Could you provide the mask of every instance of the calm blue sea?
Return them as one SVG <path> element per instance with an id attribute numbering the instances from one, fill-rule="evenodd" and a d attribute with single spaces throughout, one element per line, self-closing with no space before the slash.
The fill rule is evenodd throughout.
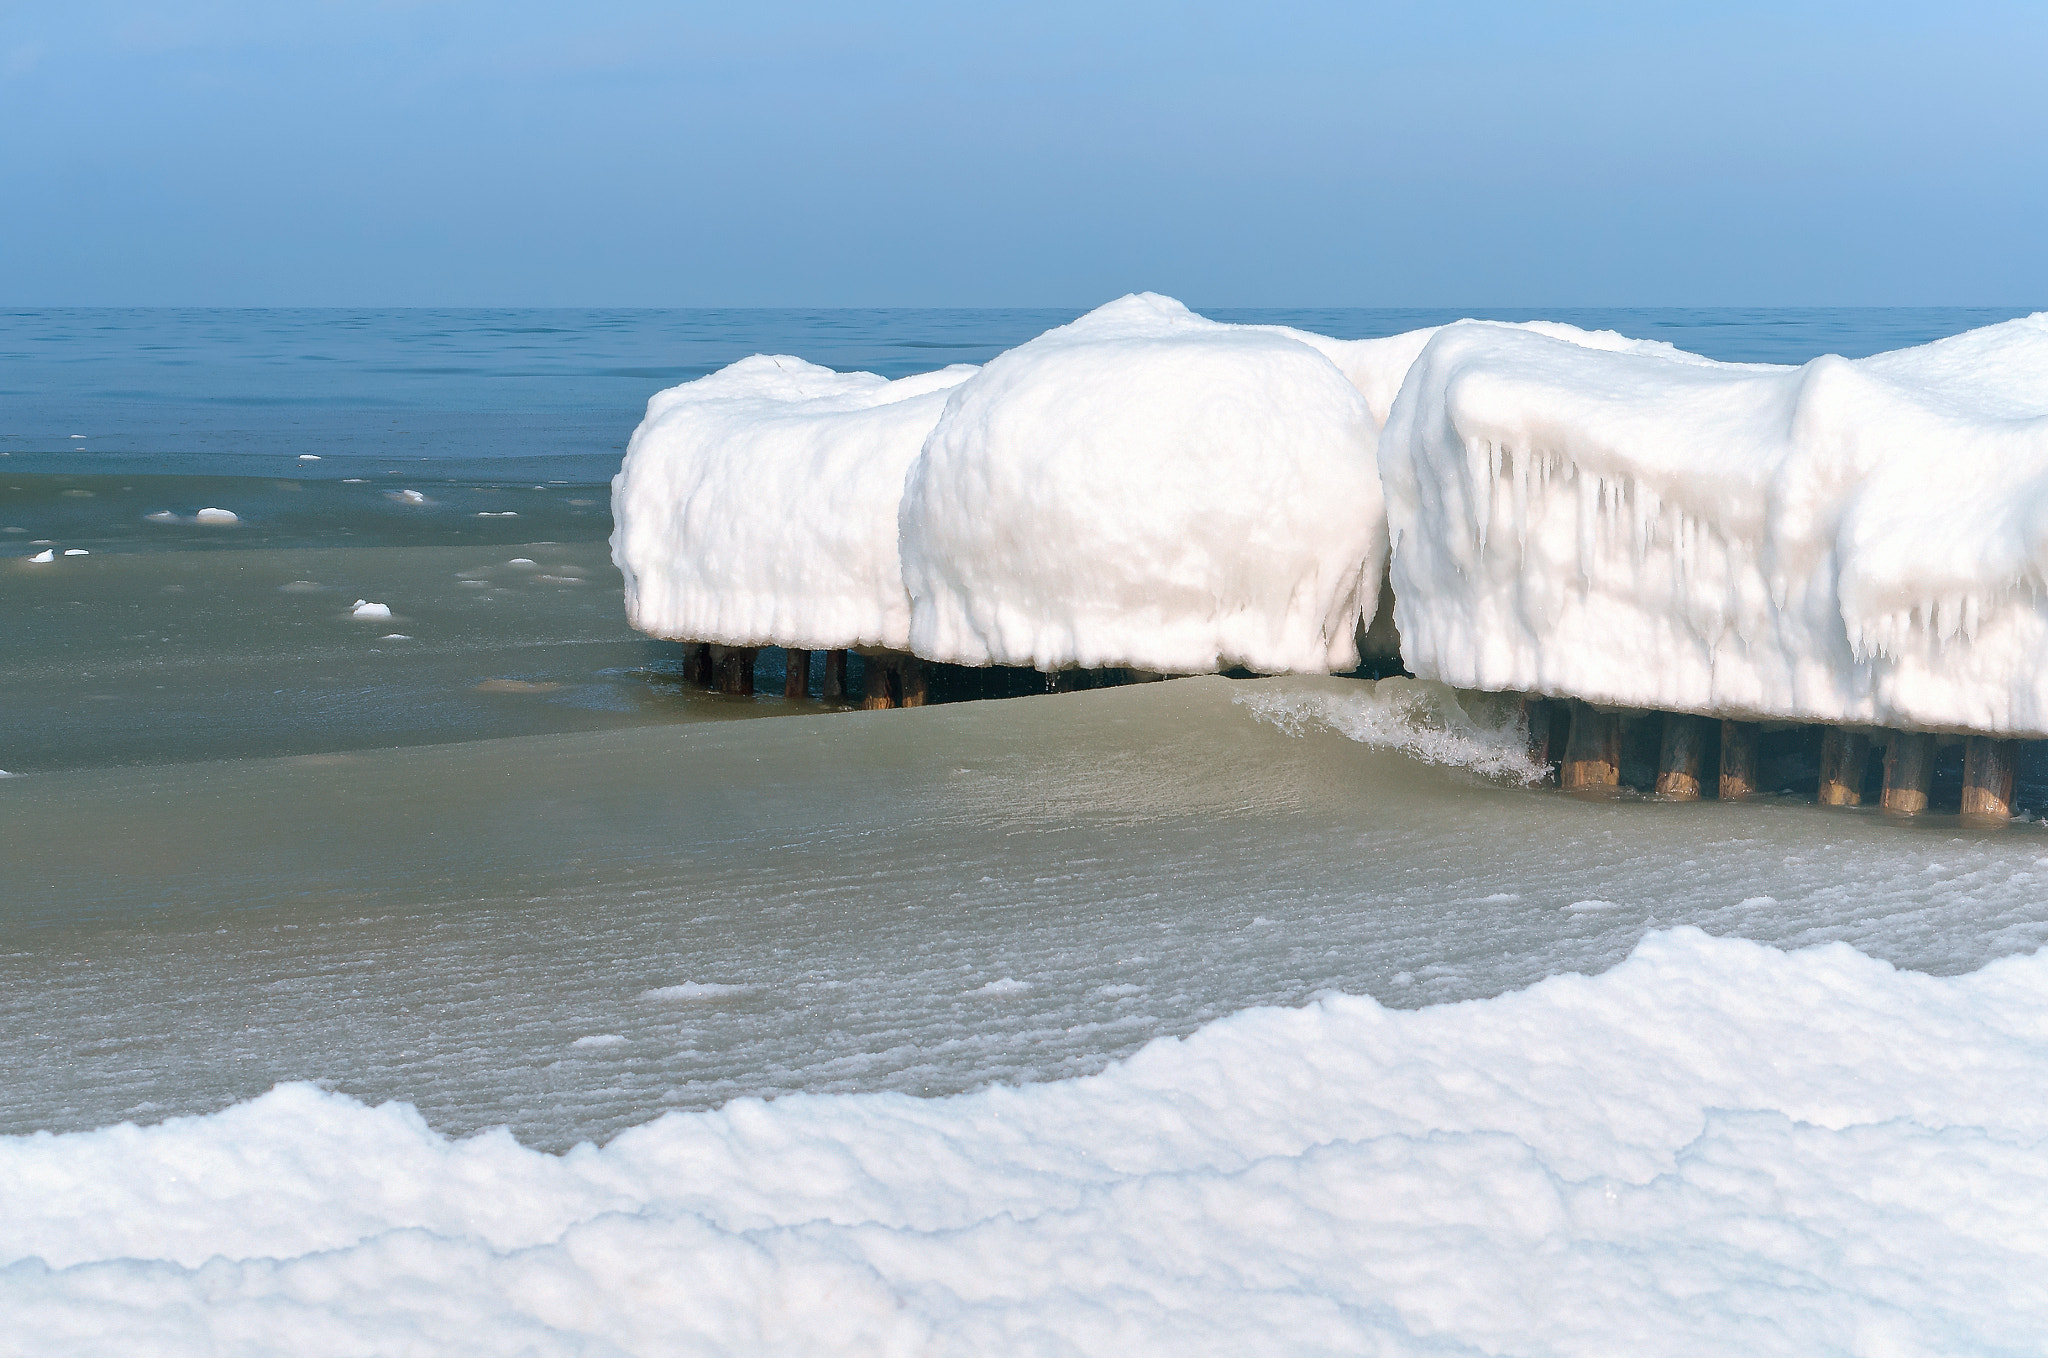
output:
<path id="1" fill-rule="evenodd" d="M 954 362 L 980 362 L 1078 314 L 1072 309 L 884 310 L 337 310 L 47 309 L 0 312 L 0 447 L 17 473 L 339 477 L 396 471 L 461 478 L 593 482 L 608 478 L 650 394 L 755 352 L 789 353 L 827 366 L 900 376 Z M 1558 309 L 1478 312 L 1505 321 L 1545 317 L 1659 340 L 1724 360 L 1797 363 L 1828 352 L 1854 357 L 1929 340 L 2026 313 L 2024 308 Z M 1217 310 L 1219 320 L 1285 323 L 1348 339 L 1390 334 L 1474 314 L 1456 309 L 1329 309 Z"/>

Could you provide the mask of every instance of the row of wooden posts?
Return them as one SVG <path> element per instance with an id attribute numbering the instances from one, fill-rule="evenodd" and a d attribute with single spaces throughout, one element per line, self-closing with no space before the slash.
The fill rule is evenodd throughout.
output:
<path id="1" fill-rule="evenodd" d="M 827 702 L 846 702 L 870 709 L 924 706 L 929 698 L 929 676 L 924 662 L 903 652 L 862 650 L 862 693 L 848 692 L 849 651 L 840 649 L 824 651 L 821 699 Z M 684 680 L 728 695 L 751 696 L 756 692 L 755 671 L 760 648 L 686 643 L 684 659 Z M 812 651 L 786 648 L 785 697 L 796 700 L 808 698 Z"/>
<path id="2" fill-rule="evenodd" d="M 1928 811 L 1937 737 L 1930 733 L 1893 730 L 1875 733 L 1849 726 L 1823 727 L 1816 795 L 1822 805 L 1852 807 L 1862 804 L 1864 773 L 1875 738 L 1884 740 L 1881 810 L 1894 815 L 1915 816 Z M 1555 767 L 1557 784 L 1566 790 L 1593 793 L 1620 789 L 1623 713 L 1574 700 L 1530 699 L 1528 709 L 1532 757 Z M 2006 819 L 2011 815 L 2020 741 L 1969 735 L 1966 744 L 1961 812 L 1971 818 Z M 1662 799 L 1695 800 L 1705 794 L 1707 773 L 1702 766 L 1715 718 L 1664 712 L 1654 792 Z M 1720 719 L 1717 795 L 1726 801 L 1755 794 L 1759 723 Z"/>

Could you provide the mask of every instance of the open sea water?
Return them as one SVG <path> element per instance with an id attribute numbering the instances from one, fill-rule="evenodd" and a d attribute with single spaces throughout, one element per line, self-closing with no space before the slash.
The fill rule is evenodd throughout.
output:
<path id="1" fill-rule="evenodd" d="M 1970 833 L 1939 817 L 1911 830 L 1794 805 L 1590 806 L 1511 788 L 1344 734 L 1385 720 L 1385 701 L 1340 681 L 1203 681 L 900 712 L 858 713 L 700 693 L 679 683 L 676 649 L 626 629 L 608 549 L 608 482 L 649 394 L 759 351 L 895 376 L 992 355 L 1073 317 L 1073 311 L 69 311 L 0 313 L 0 769 L 0 1064 L 0 1133 L 212 1112 L 294 1078 L 415 1105 L 443 1132 L 507 1125 L 527 1144 L 552 1149 L 742 1094 L 893 1089 L 925 1095 L 1075 1075 L 1236 1010 L 1347 990 L 1405 1007 L 1492 995 L 1557 972 L 1611 967 L 1649 929 L 1687 923 L 1786 946 L 1840 938 L 1899 965 L 1953 973 L 2048 940 L 2037 832 Z M 1905 346 L 2021 314 L 2018 310 L 1564 310 L 1542 314 L 1731 359 L 1787 362 Z M 1359 338 L 1456 319 L 1458 312 L 1329 309 L 1217 312 Z"/>

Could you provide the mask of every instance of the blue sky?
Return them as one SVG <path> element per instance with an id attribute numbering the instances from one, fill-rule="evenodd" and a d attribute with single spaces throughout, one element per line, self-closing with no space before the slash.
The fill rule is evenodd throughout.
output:
<path id="1" fill-rule="evenodd" d="M 2048 4 L 1722 4 L 930 4 L 372 3 L 0 3 L 0 304 L 411 305 L 1086 305 L 1144 287 L 1203 305 L 2048 305 L 2048 101 L 2040 93 Z"/>

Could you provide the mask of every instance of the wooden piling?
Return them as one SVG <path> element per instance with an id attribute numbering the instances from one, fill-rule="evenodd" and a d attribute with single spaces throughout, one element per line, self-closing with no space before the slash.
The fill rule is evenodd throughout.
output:
<path id="1" fill-rule="evenodd" d="M 1707 725 L 1704 719 L 1687 714 L 1667 713 L 1664 717 L 1655 792 L 1658 797 L 1668 800 L 1696 800 L 1702 795 L 1701 772 L 1702 755 L 1707 735 Z"/>
<path id="2" fill-rule="evenodd" d="M 825 661 L 821 684 L 821 699 L 826 702 L 844 702 L 848 695 L 847 677 L 848 671 L 848 651 L 844 649 L 834 649 L 825 651 Z"/>
<path id="3" fill-rule="evenodd" d="M 1722 719 L 1721 726 L 1718 795 L 1721 800 L 1741 800 L 1754 794 L 1756 790 L 1756 758 L 1760 727 L 1758 723 Z"/>
<path id="4" fill-rule="evenodd" d="M 1618 712 L 1601 711 L 1582 701 L 1573 700 L 1571 725 L 1560 773 L 1560 784 L 1565 790 L 1588 791 L 1618 791 L 1620 780 L 1621 718 Z"/>
<path id="5" fill-rule="evenodd" d="M 1543 783 L 1554 786 L 1568 730 L 1569 709 L 1566 703 L 1539 697 L 1524 698 L 1523 709 L 1528 738 L 1528 750 L 1531 761 L 1546 770 Z M 1561 715 L 1564 719 L 1562 733 L 1555 718 Z"/>
<path id="6" fill-rule="evenodd" d="M 1889 735 L 1884 761 L 1884 784 L 1881 802 L 1882 810 L 1891 815 L 1910 816 L 1922 814 L 1927 810 L 1935 744 L 1933 735 L 1920 732 L 1891 731 Z"/>
<path id="7" fill-rule="evenodd" d="M 785 648 L 785 681 L 784 696 L 786 700 L 800 701 L 808 698 L 811 651 L 805 649 Z"/>
<path id="8" fill-rule="evenodd" d="M 684 660 L 684 676 L 685 682 L 708 688 L 714 684 L 714 675 L 710 657 L 710 646 L 700 642 L 685 643 Z"/>
<path id="9" fill-rule="evenodd" d="M 924 662 L 916 656 L 896 651 L 863 651 L 865 677 L 862 707 L 871 710 L 927 705 L 929 694 L 929 680 Z"/>
<path id="10" fill-rule="evenodd" d="M 2004 822 L 2011 819 L 2014 782 L 2020 747 L 2019 741 L 1973 736 L 1967 740 L 1961 811 L 1965 817 L 1977 820 Z"/>
<path id="11" fill-rule="evenodd" d="M 1843 726 L 1828 726 L 1824 730 L 1820 755 L 1817 794 L 1817 803 L 1827 806 L 1855 807 L 1861 804 L 1864 772 L 1868 761 L 1869 739 L 1866 732 Z"/>
<path id="12" fill-rule="evenodd" d="M 735 647 L 711 646 L 710 650 L 716 690 L 722 694 L 736 696 L 752 696 L 755 691 L 755 664 L 758 653 L 757 647 Z"/>

